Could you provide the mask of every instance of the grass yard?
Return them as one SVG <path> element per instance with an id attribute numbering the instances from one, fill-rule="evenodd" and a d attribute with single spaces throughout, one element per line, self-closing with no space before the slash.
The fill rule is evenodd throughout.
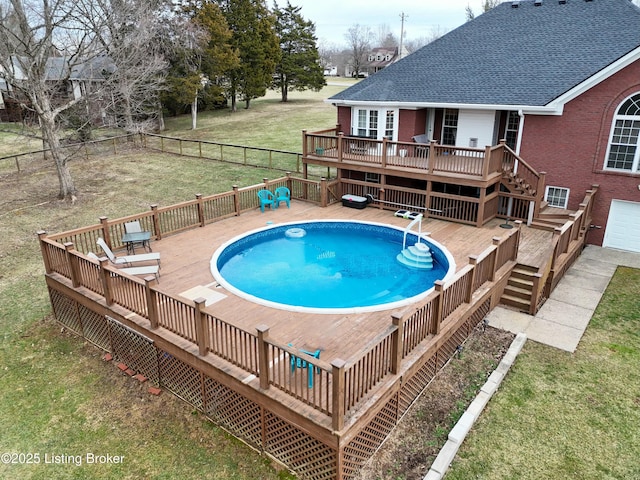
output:
<path id="1" fill-rule="evenodd" d="M 640 270 L 619 267 L 607 289 L 575 353 L 570 354 L 532 342 L 527 342 L 512 370 L 463 445 L 452 468 L 446 476 L 446 480 L 491 479 L 537 480 L 542 479 L 640 479 L 640 315 Z"/>
<path id="2" fill-rule="evenodd" d="M 353 80 L 341 79 L 342 81 L 329 80 L 329 84 L 319 92 L 290 92 L 288 103 L 281 103 L 278 91 L 268 91 L 266 96 L 252 101 L 249 111 L 244 109 L 244 103 L 239 103 L 237 112 L 231 113 L 228 109 L 202 112 L 198 115 L 197 130 L 191 130 L 191 117 L 187 115 L 173 118 L 165 118 L 166 129 L 165 135 L 237 145 L 270 148 L 294 152 L 302 152 L 302 130 L 315 131 L 327 129 L 336 126 L 336 108 L 329 103 L 324 102 L 325 99 L 345 89 L 348 85 L 353 84 Z"/>

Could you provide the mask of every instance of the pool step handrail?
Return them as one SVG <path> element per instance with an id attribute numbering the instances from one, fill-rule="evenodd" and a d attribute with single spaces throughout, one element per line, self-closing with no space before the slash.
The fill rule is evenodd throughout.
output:
<path id="1" fill-rule="evenodd" d="M 423 214 L 418 214 L 415 219 L 412 220 L 404 230 L 403 241 L 403 249 L 407 248 L 406 247 L 406 241 L 407 235 L 416 224 L 418 224 L 418 244 L 420 241 L 422 234 L 421 228 L 422 224 Z"/>

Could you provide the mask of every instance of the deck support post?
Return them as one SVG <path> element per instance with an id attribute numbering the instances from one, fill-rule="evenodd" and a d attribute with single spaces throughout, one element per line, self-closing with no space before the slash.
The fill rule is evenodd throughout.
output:
<path id="1" fill-rule="evenodd" d="M 232 187 L 234 195 L 234 207 L 235 215 L 238 216 L 240 215 L 240 200 L 239 189 L 238 185 L 233 185 Z"/>
<path id="2" fill-rule="evenodd" d="M 541 273 L 537 273 L 533 275 L 532 294 L 528 313 L 531 315 L 535 315 L 537 308 L 538 303 L 540 298 L 542 275 Z"/>
<path id="3" fill-rule="evenodd" d="M 387 140 L 385 136 L 382 141 L 382 149 L 381 164 L 382 168 L 386 168 L 387 164 Z"/>
<path id="4" fill-rule="evenodd" d="M 100 274 L 103 286 L 104 296 L 105 301 L 107 305 L 113 305 L 113 297 L 111 281 L 111 272 L 107 269 L 110 269 L 108 257 L 99 257 L 100 267 Z"/>
<path id="5" fill-rule="evenodd" d="M 434 165 L 436 156 L 436 142 L 435 140 L 431 140 L 429 144 L 429 150 L 427 162 L 428 163 L 427 170 L 428 174 L 433 174 Z"/>
<path id="6" fill-rule="evenodd" d="M 403 354 L 404 323 L 402 316 L 397 313 L 392 313 L 392 322 L 395 328 L 394 332 L 392 334 L 391 370 L 391 374 L 397 375 L 400 370 Z"/>
<path id="7" fill-rule="evenodd" d="M 465 303 L 471 303 L 472 301 L 473 294 L 475 290 L 475 281 L 477 274 L 478 255 L 469 255 L 469 263 L 472 267 L 470 278 L 467 290 L 465 297 Z M 496 258 L 497 256 L 497 250 L 496 252 Z"/>
<path id="8" fill-rule="evenodd" d="M 344 426 L 345 402 L 345 368 L 346 362 L 338 358 L 333 360 L 331 363 L 332 369 L 332 383 L 333 387 L 332 398 L 332 429 L 337 432 L 341 430 Z"/>
<path id="9" fill-rule="evenodd" d="M 203 311 L 205 306 L 206 300 L 205 298 L 199 297 L 194 300 L 196 311 L 196 338 L 199 350 L 199 355 L 204 357 L 207 353 L 208 348 L 207 341 L 207 331 L 206 324 L 207 318 L 205 312 Z"/>
<path id="10" fill-rule="evenodd" d="M 70 275 L 73 288 L 78 288 L 80 285 L 78 267 L 77 261 L 77 257 L 74 253 L 74 244 L 71 242 L 66 242 L 64 244 L 67 263 L 70 268 Z"/>
<path id="11" fill-rule="evenodd" d="M 111 246 L 108 217 L 104 216 L 100 216 L 99 219 L 101 224 L 102 232 L 102 237 L 106 243 L 107 245 Z"/>
<path id="12" fill-rule="evenodd" d="M 293 184 L 291 176 L 292 175 L 291 172 L 286 172 L 286 186 L 293 195 Z"/>
<path id="13" fill-rule="evenodd" d="M 486 145 L 485 148 L 483 164 L 482 179 L 486 180 L 491 172 L 490 171 L 492 153 L 492 149 L 490 145 Z"/>
<path id="14" fill-rule="evenodd" d="M 269 327 L 265 325 L 259 325 L 256 329 L 258 333 L 258 362 L 260 386 L 261 389 L 265 390 L 269 388 L 269 350 L 267 341 L 269 337 Z"/>
<path id="15" fill-rule="evenodd" d="M 308 151 L 307 140 L 306 142 L 307 136 L 307 131 L 308 130 L 304 129 L 302 131 L 302 156 L 305 157 L 307 156 L 309 149 Z"/>
<path id="16" fill-rule="evenodd" d="M 147 305 L 147 310 L 148 318 L 150 322 L 150 327 L 153 331 L 158 328 L 157 298 L 156 291 L 151 287 L 156 284 L 157 280 L 155 276 L 151 275 L 144 278 L 145 284 L 145 294 Z"/>
<path id="17" fill-rule="evenodd" d="M 153 203 L 150 207 L 152 211 L 153 215 L 152 217 L 153 227 L 153 234 L 155 234 L 155 236 L 156 240 L 160 240 L 162 237 L 162 232 L 160 226 L 160 221 L 158 211 L 158 205 Z"/>
<path id="18" fill-rule="evenodd" d="M 518 254 L 519 249 L 519 245 L 522 232 L 521 228 L 523 223 L 521 220 L 518 220 L 514 222 L 517 231 L 513 234 L 517 235 L 513 252 L 513 255 L 512 260 L 516 262 Z"/>
<path id="19" fill-rule="evenodd" d="M 497 273 L 499 256 L 501 240 L 499 237 L 493 237 L 492 242 L 494 247 L 494 251 L 493 262 L 491 270 L 490 281 L 494 282 Z"/>
<path id="20" fill-rule="evenodd" d="M 198 218 L 200 225 L 200 227 L 204 227 L 205 225 L 204 211 L 203 209 L 202 194 L 196 194 L 197 206 Z"/>
<path id="21" fill-rule="evenodd" d="M 42 257 L 44 262 L 45 270 L 45 274 L 50 274 L 52 270 L 47 248 L 46 248 L 44 240 L 47 235 L 46 231 L 42 230 L 36 232 L 39 241 Z"/>
<path id="22" fill-rule="evenodd" d="M 326 178 L 322 177 L 320 181 L 320 206 L 324 208 L 325 207 L 327 207 L 328 203 L 328 183 Z"/>
<path id="23" fill-rule="evenodd" d="M 439 335 L 440 331 L 441 324 L 443 320 L 444 287 L 444 283 L 440 280 L 436 280 L 434 283 L 434 287 L 438 295 L 436 303 L 436 307 L 434 310 L 435 315 L 431 333 L 435 335 Z"/>

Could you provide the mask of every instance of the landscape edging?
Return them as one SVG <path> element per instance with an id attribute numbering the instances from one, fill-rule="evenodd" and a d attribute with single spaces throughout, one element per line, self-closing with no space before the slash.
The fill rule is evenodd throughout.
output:
<path id="1" fill-rule="evenodd" d="M 423 480 L 441 480 L 453 461 L 466 436 L 505 377 L 527 340 L 527 336 L 523 333 L 518 333 L 499 365 L 489 377 L 478 394 L 449 433 L 447 441 L 440 451 Z"/>

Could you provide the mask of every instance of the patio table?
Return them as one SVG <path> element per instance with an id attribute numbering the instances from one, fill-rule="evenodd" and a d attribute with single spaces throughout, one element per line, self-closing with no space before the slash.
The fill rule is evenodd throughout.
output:
<path id="1" fill-rule="evenodd" d="M 141 231 L 143 232 L 125 233 L 122 237 L 122 243 L 126 245 L 127 253 L 130 254 L 135 254 L 135 245 L 138 244 L 142 245 L 144 248 L 150 252 L 152 251 L 149 240 L 151 236 L 151 232 L 147 231 Z"/>

